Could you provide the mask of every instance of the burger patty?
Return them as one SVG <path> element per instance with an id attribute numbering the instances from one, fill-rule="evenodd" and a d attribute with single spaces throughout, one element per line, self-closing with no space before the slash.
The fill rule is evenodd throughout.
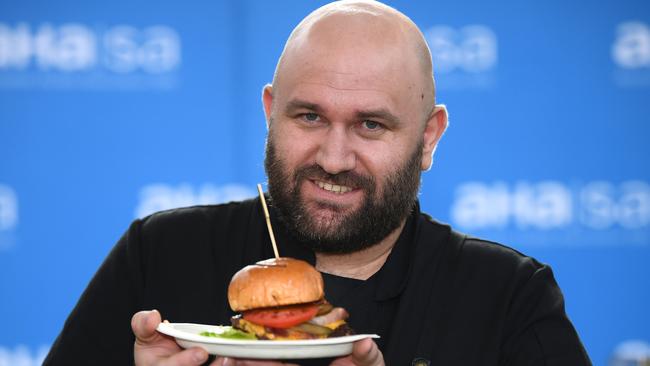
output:
<path id="1" fill-rule="evenodd" d="M 355 334 L 354 330 L 347 324 L 349 323 L 344 322 L 333 330 L 328 336 L 328 338 L 335 337 L 340 337 L 344 336 L 353 335 Z"/>

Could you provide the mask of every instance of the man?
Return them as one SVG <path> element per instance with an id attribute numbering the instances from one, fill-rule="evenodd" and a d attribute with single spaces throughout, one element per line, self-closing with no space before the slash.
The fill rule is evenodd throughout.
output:
<path id="1" fill-rule="evenodd" d="M 352 356 L 317 362 L 336 365 L 586 365 L 591 364 L 564 310 L 562 296 L 549 267 L 504 246 L 462 236 L 418 211 L 417 197 L 421 171 L 431 168 L 433 152 L 447 125 L 446 108 L 436 105 L 430 54 L 420 31 L 406 16 L 378 2 L 347 1 L 329 4 L 313 12 L 293 30 L 278 63 L 272 85 L 264 87 L 263 102 L 269 132 L 265 159 L 273 223 L 282 255 L 309 260 L 324 275 L 328 300 L 351 311 L 350 323 L 358 332 L 381 334 L 377 342 L 368 339 L 355 343 Z M 134 361 L 138 365 L 201 365 L 209 356 L 199 348 L 181 350 L 173 340 L 154 331 L 163 316 L 174 322 L 227 323 L 230 314 L 225 297 L 229 279 L 242 266 L 272 256 L 259 200 L 167 211 L 135 222 L 103 264 L 66 323 L 45 364 L 122 364 Z M 216 358 L 211 365 L 276 365 L 280 362 Z M 139 311 L 154 308 L 160 311 Z"/>

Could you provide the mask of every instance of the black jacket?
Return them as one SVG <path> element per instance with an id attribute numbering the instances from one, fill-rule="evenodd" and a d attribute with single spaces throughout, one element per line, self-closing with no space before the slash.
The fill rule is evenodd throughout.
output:
<path id="1" fill-rule="evenodd" d="M 358 333 L 378 333 L 383 337 L 377 341 L 387 365 L 556 365 L 578 366 L 591 364 L 570 321 L 565 314 L 563 298 L 549 267 L 508 247 L 464 236 L 422 214 L 416 206 L 388 259 L 380 271 L 364 282 L 325 276 L 327 298 L 336 305 L 345 307 L 351 315 L 349 322 Z M 242 202 L 178 209 L 155 214 L 145 219 L 135 221 L 113 249 L 84 292 L 52 348 L 44 365 L 125 365 L 133 363 L 133 337 L 129 321 L 135 312 L 146 309 L 158 309 L 164 318 L 174 322 L 187 322 L 207 324 L 228 324 L 232 315 L 227 300 L 227 289 L 231 275 L 244 266 L 273 256 L 259 199 Z M 315 263 L 314 255 L 296 242 L 278 221 L 273 222 L 281 256 L 296 257 Z M 302 364 L 324 364 L 320 361 L 306 361 Z"/>

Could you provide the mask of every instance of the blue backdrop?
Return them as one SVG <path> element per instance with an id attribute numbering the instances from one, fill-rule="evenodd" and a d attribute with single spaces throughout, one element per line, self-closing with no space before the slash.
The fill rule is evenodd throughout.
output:
<path id="1" fill-rule="evenodd" d="M 192 204 L 224 201 L 254 195 L 256 183 L 265 181 L 262 162 L 265 127 L 260 101 L 262 86 L 271 80 L 276 61 L 293 26 L 323 1 L 278 2 L 246 1 L 132 1 L 91 2 L 78 0 L 48 1 L 0 2 L 0 325 L 0 366 L 39 364 L 91 276 L 131 220 L 157 210 Z M 432 170 L 424 175 L 421 199 L 424 210 L 466 232 L 500 241 L 552 265 L 567 299 L 567 309 L 596 365 L 615 365 L 617 360 L 650 355 L 650 172 L 648 161 L 650 154 L 650 5 L 644 0 L 571 1 L 414 1 L 389 2 L 412 18 L 425 33 L 434 55 L 439 101 L 449 106 L 451 126 L 439 146 Z"/>

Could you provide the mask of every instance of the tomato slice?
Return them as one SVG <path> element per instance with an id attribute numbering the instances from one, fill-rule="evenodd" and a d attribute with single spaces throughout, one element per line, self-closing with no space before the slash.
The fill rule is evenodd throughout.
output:
<path id="1" fill-rule="evenodd" d="M 242 314 L 243 318 L 253 323 L 274 328 L 289 328 L 293 326 L 309 320 L 315 316 L 318 310 L 318 305 L 313 305 L 292 306 L 275 308 L 271 308 L 252 310 L 247 311 Z"/>

